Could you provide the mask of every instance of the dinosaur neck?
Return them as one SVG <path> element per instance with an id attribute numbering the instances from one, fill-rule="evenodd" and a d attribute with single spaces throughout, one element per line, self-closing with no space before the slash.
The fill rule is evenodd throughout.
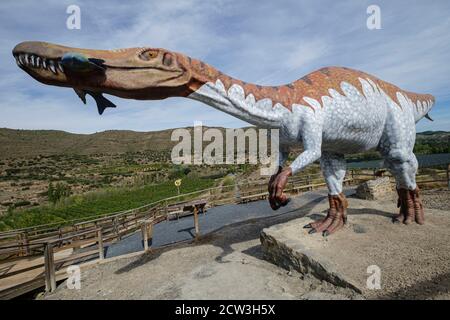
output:
<path id="1" fill-rule="evenodd" d="M 287 86 L 275 87 L 263 86 L 247 83 L 224 74 L 213 67 L 200 61 L 186 57 L 187 64 L 191 74 L 191 80 L 187 97 L 202 102 L 242 120 L 261 127 L 278 127 L 284 113 L 291 110 L 292 103 L 286 98 L 292 98 L 288 91 L 292 90 Z"/>

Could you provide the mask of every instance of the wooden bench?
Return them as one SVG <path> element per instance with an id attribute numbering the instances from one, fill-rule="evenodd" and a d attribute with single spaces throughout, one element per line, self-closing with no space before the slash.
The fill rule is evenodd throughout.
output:
<path id="1" fill-rule="evenodd" d="M 262 200 L 266 199 L 268 196 L 268 192 L 263 192 L 261 193 L 244 196 L 239 197 L 238 202 L 239 203 L 244 203 L 253 201 Z"/>
<path id="2" fill-rule="evenodd" d="M 167 215 L 167 219 L 170 220 L 178 219 L 182 217 L 188 216 L 194 214 L 194 211 L 197 210 L 197 212 L 205 214 L 206 213 L 206 209 L 205 209 L 207 202 L 206 200 L 202 199 L 198 200 L 196 200 L 187 202 L 183 202 L 170 205 L 167 208 L 168 213 Z"/>

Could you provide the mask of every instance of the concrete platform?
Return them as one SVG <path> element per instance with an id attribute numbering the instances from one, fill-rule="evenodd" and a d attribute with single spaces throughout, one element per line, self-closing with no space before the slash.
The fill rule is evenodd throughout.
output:
<path id="1" fill-rule="evenodd" d="M 422 226 L 414 224 L 408 226 L 391 223 L 391 217 L 398 211 L 393 201 L 371 201 L 349 198 L 348 223 L 344 229 L 326 238 L 319 234 L 309 235 L 307 230 L 302 227 L 308 223 L 324 217 L 327 204 L 324 200 L 315 209 L 321 214 L 313 214 L 264 229 L 261 233 L 261 241 L 265 259 L 287 269 L 294 269 L 302 273 L 308 273 L 339 286 L 353 289 L 368 298 L 383 299 L 401 298 L 422 299 L 450 299 L 450 212 L 430 209 L 426 209 L 426 224 Z M 380 271 L 381 289 L 369 289 L 366 282 L 378 266 Z"/>

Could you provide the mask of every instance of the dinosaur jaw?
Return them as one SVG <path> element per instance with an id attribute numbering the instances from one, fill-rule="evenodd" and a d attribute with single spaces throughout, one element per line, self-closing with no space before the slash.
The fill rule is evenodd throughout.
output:
<path id="1" fill-rule="evenodd" d="M 128 99 L 151 100 L 162 99 L 173 96 L 184 90 L 190 79 L 190 75 L 182 65 L 178 63 L 176 54 L 163 49 L 141 48 L 135 48 L 116 50 L 94 50 L 73 48 L 42 42 L 23 42 L 14 47 L 13 54 L 19 67 L 39 82 L 49 85 L 74 88 L 79 91 L 105 93 Z"/>

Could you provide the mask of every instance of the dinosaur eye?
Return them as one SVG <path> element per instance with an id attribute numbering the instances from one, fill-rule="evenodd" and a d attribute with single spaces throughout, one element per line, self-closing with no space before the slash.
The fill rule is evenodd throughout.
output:
<path id="1" fill-rule="evenodd" d="M 149 50 L 141 53 L 140 56 L 143 60 L 147 60 L 147 61 L 157 57 L 158 53 L 157 51 L 153 50 Z"/>

